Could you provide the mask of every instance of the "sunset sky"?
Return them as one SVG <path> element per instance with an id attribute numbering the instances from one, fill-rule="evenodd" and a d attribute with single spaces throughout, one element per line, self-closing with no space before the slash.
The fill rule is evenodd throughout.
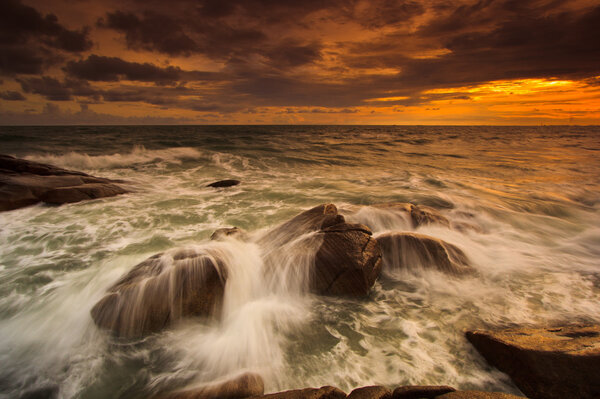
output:
<path id="1" fill-rule="evenodd" d="M 0 124 L 468 124 L 600 124 L 600 3 L 596 0 L 426 0 L 420 1 L 276 0 L 0 0 Z"/>

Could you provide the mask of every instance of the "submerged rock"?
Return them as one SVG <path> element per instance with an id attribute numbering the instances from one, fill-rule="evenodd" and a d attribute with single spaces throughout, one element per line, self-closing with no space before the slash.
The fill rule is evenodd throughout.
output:
<path id="1" fill-rule="evenodd" d="M 213 383 L 196 388 L 173 392 L 161 397 L 165 399 L 237 399 L 246 398 L 252 396 L 263 395 L 264 391 L 264 382 L 260 375 L 253 373 L 246 373 L 227 381 Z"/>
<path id="2" fill-rule="evenodd" d="M 456 391 L 453 387 L 447 386 L 400 386 L 394 390 L 392 395 L 392 399 L 432 399 L 447 393 Z"/>
<path id="3" fill-rule="evenodd" d="M 451 226 L 449 220 L 435 209 L 424 205 L 417 205 L 410 203 L 385 203 L 381 204 L 370 205 L 376 208 L 397 211 L 406 213 L 410 217 L 413 227 L 416 228 L 423 225 L 432 224 L 439 224 L 447 227 Z"/>
<path id="4" fill-rule="evenodd" d="M 532 399 L 543 399 L 576 398 L 585 399 L 600 398 L 600 326 L 570 326 L 555 328 L 518 328 L 495 331 L 467 331 L 466 337 L 491 365 L 508 374 L 520 390 Z"/>
<path id="5" fill-rule="evenodd" d="M 225 180 L 217 181 L 207 185 L 207 187 L 219 188 L 235 186 L 240 184 L 241 182 L 238 180 L 232 179 L 229 179 Z"/>
<path id="6" fill-rule="evenodd" d="M 352 391 L 347 397 L 347 399 L 392 399 L 392 394 L 390 390 L 382 386 L 367 386 L 365 387 L 357 388 Z"/>
<path id="7" fill-rule="evenodd" d="M 292 390 L 255 397 L 252 398 L 277 399 L 342 399 L 346 398 L 346 394 L 338 388 L 330 386 L 324 386 L 320 388 L 309 388 Z"/>
<path id="8" fill-rule="evenodd" d="M 121 182 L 92 176 L 80 172 L 67 170 L 50 165 L 19 159 L 6 155 L 0 155 L 0 211 L 12 210 L 42 202 L 54 204 L 62 204 L 113 196 L 129 192 L 117 184 Z"/>
<path id="9" fill-rule="evenodd" d="M 91 313 L 94 322 L 100 327 L 111 331 L 116 335 L 122 337 L 137 337 L 149 333 L 158 331 L 175 321 L 185 316 L 209 316 L 217 313 L 220 309 L 223 297 L 227 270 L 221 255 L 217 251 L 201 250 L 189 248 L 171 251 L 153 256 L 136 266 L 109 289 L 107 294 L 92 308 Z"/>
<path id="10" fill-rule="evenodd" d="M 468 258 L 460 248 L 436 238 L 420 234 L 400 232 L 384 233 L 377 237 L 381 250 L 384 270 L 389 271 L 396 269 L 405 269 L 420 268 L 429 269 L 433 268 L 454 275 L 458 275 L 470 272 L 474 269 L 470 267 Z"/>
<path id="11" fill-rule="evenodd" d="M 221 228 L 214 231 L 210 238 L 212 240 L 223 240 L 227 238 L 231 238 L 246 239 L 246 233 L 244 230 L 237 227 L 231 227 L 229 228 Z"/>

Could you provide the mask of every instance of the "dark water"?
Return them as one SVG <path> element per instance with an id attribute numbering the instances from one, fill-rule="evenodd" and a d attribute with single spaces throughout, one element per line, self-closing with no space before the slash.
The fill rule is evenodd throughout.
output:
<path id="1" fill-rule="evenodd" d="M 487 365 L 463 338 L 463 329 L 521 324 L 534 325 L 576 321 L 600 322 L 600 127 L 255 126 L 195 127 L 0 127 L 0 152 L 106 177 L 127 179 L 136 192 L 118 197 L 58 207 L 36 206 L 0 214 L 0 396 L 14 397 L 30 388 L 58 385 L 60 398 L 134 398 L 252 370 L 264 376 L 267 391 L 331 384 L 347 391 L 361 385 L 437 384 L 519 393 L 505 376 Z M 359 300 L 323 298 L 265 289 L 260 247 L 252 243 L 231 242 L 220 244 L 230 255 L 236 277 L 228 283 L 226 316 L 218 322 L 194 319 L 138 342 L 118 342 L 96 329 L 88 312 L 109 286 L 134 265 L 158 252 L 184 246 L 206 246 L 215 228 L 234 225 L 253 232 L 276 225 L 308 207 L 331 201 L 340 207 L 400 201 L 437 207 L 452 222 L 465 222 L 478 228 L 464 231 L 433 225 L 419 227 L 418 232 L 441 238 L 463 249 L 478 273 L 461 278 L 423 269 L 393 273 L 375 284 L 369 299 Z M 390 230 L 411 230 L 404 220 L 366 206 L 352 220 L 369 225 L 377 235 Z M 207 189 L 205 184 L 224 178 L 240 179 L 243 184 L 227 190 Z"/>

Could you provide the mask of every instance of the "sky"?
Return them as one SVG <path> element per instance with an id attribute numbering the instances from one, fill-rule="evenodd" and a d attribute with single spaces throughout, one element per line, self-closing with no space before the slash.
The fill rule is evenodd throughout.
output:
<path id="1" fill-rule="evenodd" d="M 345 124 L 516 125 L 565 124 L 600 124 L 600 1 L 589 0 L 168 0 L 0 0 L 0 124 Z"/>

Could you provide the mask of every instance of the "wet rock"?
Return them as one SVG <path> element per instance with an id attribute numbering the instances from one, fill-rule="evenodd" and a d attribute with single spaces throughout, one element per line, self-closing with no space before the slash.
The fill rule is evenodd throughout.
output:
<path id="1" fill-rule="evenodd" d="M 338 388 L 330 386 L 326 386 L 319 388 L 311 388 L 291 390 L 252 398 L 277 399 L 342 399 L 346 398 L 346 394 Z"/>
<path id="2" fill-rule="evenodd" d="M 50 384 L 42 387 L 34 388 L 30 389 L 22 393 L 17 399 L 54 399 L 58 398 L 59 392 L 60 390 L 58 385 L 54 384 Z"/>
<path id="3" fill-rule="evenodd" d="M 219 188 L 235 186 L 240 184 L 241 182 L 238 180 L 232 179 L 229 179 L 225 180 L 217 181 L 207 185 L 207 187 Z"/>
<path id="4" fill-rule="evenodd" d="M 434 268 L 447 273 L 455 275 L 459 275 L 473 271 L 467 257 L 461 249 L 453 245 L 436 238 L 414 233 L 396 232 L 382 234 L 377 237 L 381 250 L 384 268 L 385 271 L 390 271 L 396 269 L 409 269 L 420 268 L 429 269 Z"/>
<path id="5" fill-rule="evenodd" d="M 366 296 L 381 272 L 381 253 L 378 242 L 372 236 L 371 230 L 367 226 L 342 222 L 322 229 L 319 233 L 322 238 L 322 243 L 315 256 L 315 263 L 310 285 L 312 291 L 319 294 L 349 296 Z"/>
<path id="6" fill-rule="evenodd" d="M 253 373 L 245 373 L 237 377 L 227 381 L 214 383 L 200 387 L 171 393 L 161 398 L 166 399 L 237 399 L 246 398 L 252 396 L 263 395 L 264 391 L 264 382 L 260 375 Z"/>
<path id="7" fill-rule="evenodd" d="M 553 328 L 516 328 L 497 331 L 467 331 L 466 337 L 491 365 L 508 374 L 523 393 L 533 399 L 543 399 L 573 398 L 590 399 L 600 397 L 600 326 L 569 326 Z"/>
<path id="8" fill-rule="evenodd" d="M 386 203 L 382 204 L 370 205 L 376 208 L 396 211 L 405 213 L 410 217 L 413 227 L 416 228 L 423 225 L 432 224 L 439 224 L 447 227 L 451 226 L 449 220 L 435 209 L 424 205 L 417 205 L 410 203 Z"/>
<path id="9" fill-rule="evenodd" d="M 42 202 L 61 204 L 105 197 L 109 197 L 125 193 L 128 191 L 116 184 L 122 182 L 91 176 L 81 172 L 67 170 L 50 165 L 19 159 L 6 155 L 0 155 L 0 211 L 12 210 Z"/>
<path id="10" fill-rule="evenodd" d="M 215 249 L 205 249 L 188 248 L 174 250 L 153 256 L 136 266 L 109 289 L 107 294 L 92 308 L 91 313 L 94 322 L 100 327 L 108 330 L 121 337 L 138 337 L 145 334 L 158 331 L 185 316 L 210 316 L 216 314 L 221 308 L 227 271 L 222 255 Z"/>
<path id="11" fill-rule="evenodd" d="M 214 231 L 210 238 L 212 240 L 223 240 L 227 238 L 233 238 L 242 239 L 242 240 L 246 238 L 246 233 L 244 230 L 237 227 L 232 227 L 228 228 L 221 228 Z"/>
<path id="12" fill-rule="evenodd" d="M 455 389 L 449 386 L 400 386 L 394 390 L 392 395 L 392 399 L 432 399 L 444 394 L 455 391 Z"/>
<path id="13" fill-rule="evenodd" d="M 457 391 L 449 393 L 436 397 L 436 399 L 523 399 L 523 397 L 505 393 L 497 392 L 471 391 Z"/>
<path id="14" fill-rule="evenodd" d="M 347 399 L 391 399 L 392 395 L 390 390 L 382 386 L 366 386 L 353 390 L 347 397 Z"/>

